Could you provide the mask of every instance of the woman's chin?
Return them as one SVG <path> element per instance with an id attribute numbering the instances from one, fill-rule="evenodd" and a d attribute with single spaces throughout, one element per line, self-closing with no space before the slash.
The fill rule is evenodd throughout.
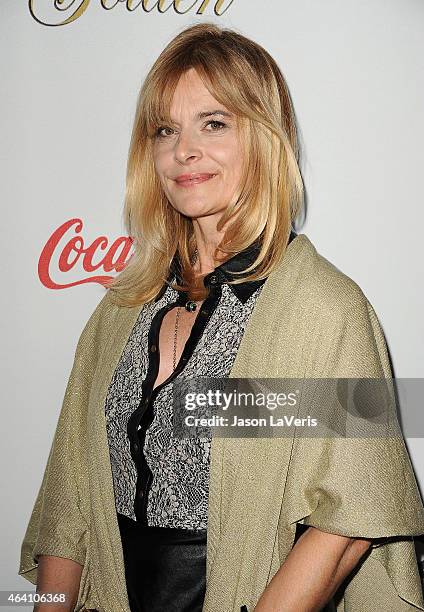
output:
<path id="1" fill-rule="evenodd" d="M 183 205 L 173 205 L 174 209 L 178 211 L 181 214 L 185 216 L 193 219 L 197 218 L 210 216 L 219 212 L 214 206 L 198 203 L 193 203 L 187 204 Z"/>

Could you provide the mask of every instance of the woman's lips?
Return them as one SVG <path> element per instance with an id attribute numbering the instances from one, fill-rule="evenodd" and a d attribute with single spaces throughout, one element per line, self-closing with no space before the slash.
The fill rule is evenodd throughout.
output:
<path id="1" fill-rule="evenodd" d="M 197 184 L 202 183 L 211 179 L 217 175 L 206 174 L 202 174 L 194 177 L 190 179 L 186 179 L 180 180 L 178 179 L 175 181 L 178 186 L 186 187 L 190 187 Z"/>

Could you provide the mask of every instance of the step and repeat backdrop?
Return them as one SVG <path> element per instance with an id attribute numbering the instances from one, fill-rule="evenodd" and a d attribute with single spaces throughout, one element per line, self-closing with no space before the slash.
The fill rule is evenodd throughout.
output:
<path id="1" fill-rule="evenodd" d="M 302 150 L 301 166 L 307 194 L 306 216 L 296 231 L 306 233 L 322 254 L 359 284 L 374 307 L 384 328 L 396 378 L 421 382 L 424 378 L 422 269 L 424 97 L 424 3 L 419 0 L 343 0 L 295 0 L 3 0 L 0 7 L 1 83 L 1 166 L 3 270 L 2 313 L 3 364 L 2 368 L 3 442 L 1 446 L 3 505 L 1 527 L 1 589 L 27 589 L 29 583 L 17 575 L 20 545 L 41 480 L 79 336 L 84 325 L 104 293 L 103 282 L 121 270 L 131 253 L 131 244 L 122 222 L 126 161 L 137 94 L 147 72 L 165 45 L 183 28 L 205 20 L 232 28 L 262 44 L 277 60 L 288 82 L 298 121 Z M 423 418 L 407 434 L 407 442 L 419 482 L 424 486 Z"/>

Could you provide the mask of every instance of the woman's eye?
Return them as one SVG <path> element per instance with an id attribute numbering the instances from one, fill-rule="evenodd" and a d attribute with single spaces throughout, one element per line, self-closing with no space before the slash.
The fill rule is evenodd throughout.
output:
<path id="1" fill-rule="evenodd" d="M 160 127 L 156 130 L 156 134 L 158 137 L 162 137 L 167 136 L 161 133 L 164 130 L 171 130 L 172 132 L 172 129 L 168 127 L 164 126 L 165 127 Z"/>
<path id="2" fill-rule="evenodd" d="M 217 126 L 213 129 L 209 130 L 206 131 L 220 131 L 227 127 L 226 124 L 220 121 L 215 120 L 211 120 L 206 123 L 204 127 L 206 127 L 210 125 L 212 125 Z M 159 138 L 165 138 L 172 134 L 169 134 L 163 133 L 167 130 L 172 133 L 173 132 L 172 128 L 170 128 L 166 126 L 161 126 L 157 128 L 156 132 L 156 136 Z"/>
<path id="3" fill-rule="evenodd" d="M 215 129 L 211 131 L 221 131 L 219 130 L 226 127 L 226 124 L 222 122 L 215 120 L 209 120 L 206 125 L 215 124 L 219 126 L 219 129 Z"/>

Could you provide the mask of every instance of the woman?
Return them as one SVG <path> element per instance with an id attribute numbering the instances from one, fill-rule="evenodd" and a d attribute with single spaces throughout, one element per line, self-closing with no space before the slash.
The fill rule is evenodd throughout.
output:
<path id="1" fill-rule="evenodd" d="M 424 610 L 412 536 L 424 533 L 424 511 L 403 438 L 389 435 L 380 438 L 220 437 L 176 438 L 172 429 L 174 383 L 194 377 L 334 379 L 392 377 L 385 342 L 374 310 L 357 284 L 320 255 L 306 236 L 290 229 L 302 206 L 302 189 L 294 115 L 287 87 L 277 64 L 262 47 L 237 33 L 204 23 L 184 30 L 164 50 L 148 74 L 140 94 L 129 155 L 126 206 L 127 229 L 134 239 L 135 253 L 123 272 L 112 282 L 81 335 L 47 467 L 24 540 L 19 573 L 46 592 L 66 592 L 69 610 L 96 609 L 105 612 L 201 612 L 291 612 L 338 609 L 347 612 Z M 306 414 L 314 408 L 306 393 L 298 409 Z"/>

